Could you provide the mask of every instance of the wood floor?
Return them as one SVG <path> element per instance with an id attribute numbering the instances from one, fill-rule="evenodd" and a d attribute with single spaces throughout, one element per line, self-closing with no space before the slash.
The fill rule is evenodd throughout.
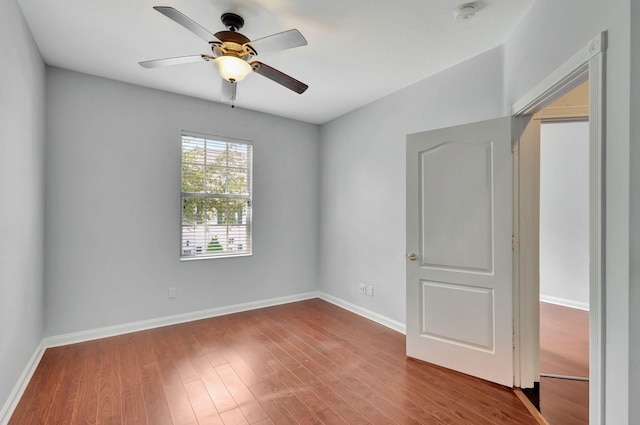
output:
<path id="1" fill-rule="evenodd" d="M 540 302 L 540 373 L 589 377 L 589 312 L 542 302 Z M 540 384 L 540 410 L 544 417 L 552 425 L 583 425 L 588 424 L 589 409 L 589 383 L 585 382 L 561 380 L 552 378 L 542 378 Z"/>
<path id="2" fill-rule="evenodd" d="M 293 424 L 450 424 L 483 425 L 509 424 L 526 425 L 536 423 L 510 389 L 405 357 L 405 336 L 318 299 L 306 301 L 135 333 L 47 350 L 9 424 L 187 424 L 229 425 L 234 424 L 280 425 Z"/>

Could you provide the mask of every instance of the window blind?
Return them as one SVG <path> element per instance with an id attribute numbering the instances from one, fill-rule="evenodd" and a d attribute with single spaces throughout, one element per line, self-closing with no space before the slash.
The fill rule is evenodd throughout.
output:
<path id="1" fill-rule="evenodd" d="M 210 258 L 248 255 L 252 255 L 251 221 L 252 205 L 252 145 L 248 142 L 188 134 L 182 133 L 181 184 L 181 259 Z"/>

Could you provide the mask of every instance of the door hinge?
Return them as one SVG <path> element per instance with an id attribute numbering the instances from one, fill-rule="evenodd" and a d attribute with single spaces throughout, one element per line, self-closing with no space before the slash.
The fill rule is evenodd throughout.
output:
<path id="1" fill-rule="evenodd" d="M 512 333 L 512 348 L 515 349 L 517 344 L 517 338 L 515 333 Z"/>
<path id="2" fill-rule="evenodd" d="M 516 150 L 517 149 L 519 140 L 517 139 L 512 139 L 511 144 L 511 151 L 513 154 Z"/>
<path id="3" fill-rule="evenodd" d="M 516 236 L 514 235 L 512 235 L 512 249 L 514 250 L 518 248 L 518 240 Z"/>

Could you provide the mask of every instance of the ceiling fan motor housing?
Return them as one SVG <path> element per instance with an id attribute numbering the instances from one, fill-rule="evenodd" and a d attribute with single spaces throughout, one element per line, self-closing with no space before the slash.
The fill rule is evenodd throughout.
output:
<path id="1" fill-rule="evenodd" d="M 220 43 L 216 42 L 214 43 L 210 43 L 213 54 L 214 57 L 227 56 L 235 56 L 240 58 L 244 60 L 249 60 L 253 56 L 257 55 L 254 49 L 249 45 L 245 45 L 237 43 L 233 41 L 225 41 Z"/>
<path id="2" fill-rule="evenodd" d="M 253 56 L 257 54 L 253 48 L 248 44 L 250 40 L 238 31 L 244 25 L 244 21 L 242 17 L 233 13 L 225 13 L 221 16 L 221 20 L 228 30 L 215 33 L 215 37 L 222 41 L 221 43 L 215 42 L 210 42 L 214 55 L 217 56 L 229 55 L 239 57 L 244 60 L 248 60 Z"/>

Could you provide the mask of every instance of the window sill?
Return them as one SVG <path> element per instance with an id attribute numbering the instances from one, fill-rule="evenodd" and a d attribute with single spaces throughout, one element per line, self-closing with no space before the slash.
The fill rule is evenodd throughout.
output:
<path id="1" fill-rule="evenodd" d="M 180 261 L 190 261 L 201 260 L 220 259 L 224 259 L 244 257 L 248 257 L 252 256 L 252 253 L 247 253 L 243 254 L 234 254 L 226 255 L 204 256 L 198 256 L 184 257 L 180 257 Z"/>

